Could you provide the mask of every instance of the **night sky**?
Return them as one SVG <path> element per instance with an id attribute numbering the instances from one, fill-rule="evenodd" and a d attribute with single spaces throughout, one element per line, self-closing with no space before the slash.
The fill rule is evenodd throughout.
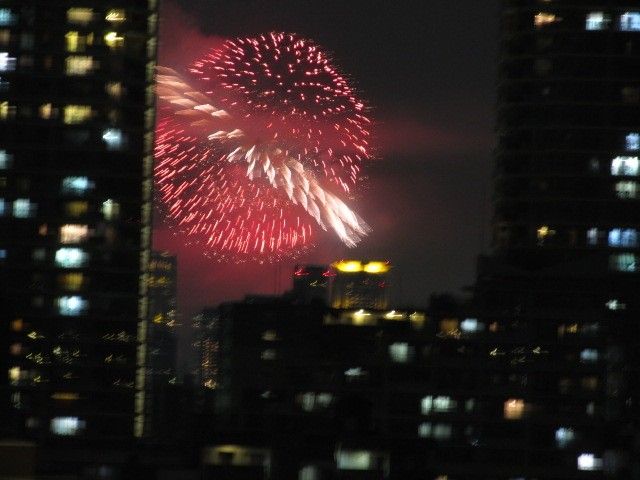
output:
<path id="1" fill-rule="evenodd" d="M 497 0 L 316 0 L 185 0 L 172 4 L 165 2 L 161 23 L 160 64 L 180 69 L 221 38 L 252 35 L 275 30 L 293 32 L 312 39 L 332 53 L 333 59 L 372 108 L 369 115 L 376 121 L 374 144 L 378 158 L 368 163 L 369 180 L 354 208 L 374 230 L 356 249 L 348 249 L 328 234 L 320 236 L 317 248 L 300 262 L 323 263 L 345 257 L 389 259 L 395 267 L 394 297 L 399 304 L 425 305 L 431 292 L 456 291 L 473 282 L 477 254 L 487 249 L 489 239 L 491 152 L 494 142 L 494 100 L 498 15 Z M 184 324 L 200 308 L 243 297 L 247 293 L 272 293 L 288 289 L 293 261 L 278 265 L 221 265 L 205 258 L 199 250 L 184 247 L 160 222 L 156 222 L 155 247 L 179 254 L 179 306 Z"/>

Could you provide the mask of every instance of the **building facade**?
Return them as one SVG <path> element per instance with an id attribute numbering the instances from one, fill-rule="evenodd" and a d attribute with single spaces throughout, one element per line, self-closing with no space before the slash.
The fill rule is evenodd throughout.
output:
<path id="1" fill-rule="evenodd" d="M 148 273 L 148 297 L 149 301 L 146 346 L 147 355 L 146 364 L 146 380 L 145 405 L 146 413 L 145 436 L 150 437 L 156 437 L 163 431 L 162 424 L 167 422 L 166 408 L 162 404 L 166 404 L 167 394 L 178 381 L 177 362 L 178 330 L 179 326 L 177 307 L 177 257 L 166 252 L 152 251 L 150 259 Z"/>
<path id="2" fill-rule="evenodd" d="M 214 402 L 205 419 L 203 470 L 205 478 L 243 479 L 253 478 L 336 479 L 423 478 L 431 469 L 429 446 L 435 437 L 451 435 L 451 428 L 429 423 L 420 406 L 435 399 L 429 386 L 437 379 L 436 365 L 430 362 L 435 333 L 424 311 L 400 310 L 331 309 L 321 304 L 300 304 L 285 297 L 262 298 L 242 302 L 223 304 L 218 308 L 218 325 L 215 340 L 219 347 L 214 360 L 218 368 Z"/>
<path id="3" fill-rule="evenodd" d="M 638 328 L 640 276 L 638 266 L 640 220 L 637 194 L 640 141 L 640 8 L 632 1 L 572 2 L 506 0 L 501 3 L 501 20 L 496 163 L 494 194 L 494 253 L 480 261 L 474 313 L 477 327 L 471 344 L 461 344 L 460 362 L 475 366 L 470 381 L 491 387 L 484 398 L 489 412 L 476 427 L 475 473 L 462 464 L 449 470 L 449 478 L 485 478 L 490 471 L 498 478 L 638 478 Z"/>
<path id="4" fill-rule="evenodd" d="M 153 132 L 155 116 L 153 82 L 156 54 L 157 5 L 155 0 L 76 2 L 72 1 L 6 0 L 0 2 L 0 258 L 1 284 L 0 367 L 0 437 L 35 439 L 39 444 L 120 441 L 143 435 L 147 310 L 147 268 L 150 252 L 152 197 Z"/>

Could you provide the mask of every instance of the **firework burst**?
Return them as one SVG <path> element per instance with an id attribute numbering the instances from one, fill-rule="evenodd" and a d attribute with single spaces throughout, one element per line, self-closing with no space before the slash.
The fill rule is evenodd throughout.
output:
<path id="1" fill-rule="evenodd" d="M 193 63 L 184 76 L 160 66 L 157 77 L 158 93 L 161 103 L 156 142 L 156 191 L 170 223 L 219 259 L 276 259 L 297 254 L 313 243 L 314 225 L 334 231 L 346 245 L 353 246 L 369 231 L 368 226 L 347 205 L 341 197 L 349 194 L 358 181 L 362 161 L 369 158 L 369 120 L 364 114 L 365 107 L 318 46 L 293 34 L 273 33 L 261 37 L 230 40 Z"/>

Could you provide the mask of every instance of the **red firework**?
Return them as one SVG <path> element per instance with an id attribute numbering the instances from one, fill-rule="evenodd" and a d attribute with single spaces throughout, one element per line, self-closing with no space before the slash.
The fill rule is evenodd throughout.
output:
<path id="1" fill-rule="evenodd" d="M 349 193 L 358 180 L 361 162 L 368 158 L 369 121 L 363 112 L 365 107 L 318 46 L 293 34 L 272 33 L 261 37 L 229 40 L 193 63 L 183 77 L 167 69 L 168 75 L 159 75 L 159 95 L 162 102 L 157 130 L 155 178 L 158 196 L 168 220 L 193 242 L 205 246 L 207 252 L 220 259 L 247 259 L 272 260 L 295 255 L 309 246 L 313 239 L 313 223 L 332 228 L 346 244 L 352 246 L 368 231 L 367 227 L 336 195 Z M 323 178 L 334 187 L 320 185 Z"/>

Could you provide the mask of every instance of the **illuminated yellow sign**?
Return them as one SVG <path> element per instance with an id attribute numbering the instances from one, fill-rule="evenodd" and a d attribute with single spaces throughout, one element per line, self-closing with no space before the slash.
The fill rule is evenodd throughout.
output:
<path id="1" fill-rule="evenodd" d="M 351 273 L 362 272 L 362 271 L 373 274 L 380 274 L 388 272 L 391 267 L 388 262 L 380 261 L 372 261 L 364 263 L 358 260 L 342 260 L 334 263 L 332 266 L 337 270 L 341 272 Z"/>

